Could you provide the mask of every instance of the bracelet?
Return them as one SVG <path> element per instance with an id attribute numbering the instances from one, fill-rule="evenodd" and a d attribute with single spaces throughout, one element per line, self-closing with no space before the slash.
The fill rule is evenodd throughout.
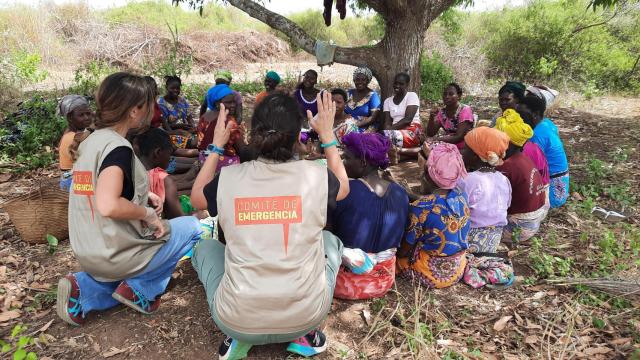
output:
<path id="1" fill-rule="evenodd" d="M 224 149 L 220 148 L 213 144 L 209 144 L 211 145 L 208 145 L 207 150 L 208 150 L 219 155 L 219 156 L 223 156 L 224 152 Z"/>
<path id="2" fill-rule="evenodd" d="M 328 148 L 333 146 L 337 146 L 338 144 L 337 140 L 335 138 L 334 140 L 328 143 L 322 143 L 320 144 L 321 148 Z"/>

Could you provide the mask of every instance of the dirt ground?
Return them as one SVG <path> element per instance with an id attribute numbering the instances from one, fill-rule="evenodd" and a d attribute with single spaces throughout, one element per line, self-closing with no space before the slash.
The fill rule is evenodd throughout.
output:
<path id="1" fill-rule="evenodd" d="M 595 306 L 577 301 L 581 294 L 574 289 L 549 285 L 541 281 L 527 281 L 533 273 L 529 258 L 530 244 L 522 244 L 510 253 L 518 275 L 516 284 L 504 290 L 475 290 L 462 283 L 448 289 L 424 291 L 405 279 L 398 279 L 395 289 L 385 299 L 359 302 L 335 300 L 330 314 L 323 326 L 329 340 L 329 350 L 318 358 L 378 359 L 382 358 L 459 359 L 558 359 L 567 358 L 624 359 L 640 347 L 640 301 L 632 299 L 630 308 L 618 309 L 609 302 Z M 54 307 L 56 281 L 67 272 L 79 269 L 66 239 L 52 256 L 45 245 L 26 245 L 10 222 L 6 212 L 0 212 L 0 337 L 6 340 L 16 323 L 28 326 L 27 333 L 39 338 L 37 352 L 41 359 L 214 359 L 222 336 L 211 319 L 204 292 L 189 262 L 183 262 L 178 267 L 158 313 L 151 316 L 142 315 L 122 306 L 104 312 L 91 314 L 83 328 L 71 328 L 57 318 Z M 603 98 L 593 102 L 554 109 L 551 115 L 560 129 L 570 161 L 573 181 L 585 179 L 587 160 L 594 157 L 610 162 L 615 149 L 632 149 L 622 167 L 623 178 L 609 179 L 614 182 L 624 180 L 630 182 L 629 198 L 640 195 L 639 181 L 640 99 Z M 575 256 L 577 263 L 587 262 L 590 249 L 581 239 L 584 233 L 606 225 L 577 211 L 583 198 L 576 194 L 564 208 L 551 212 L 541 231 L 541 237 L 547 241 L 549 253 L 555 256 Z M 57 178 L 55 167 L 19 176 L 0 175 L 0 202 L 25 191 L 42 178 Z M 286 352 L 284 343 L 254 347 L 249 354 L 251 359 L 289 359 L 296 358 Z M 396 177 L 417 185 L 417 163 L 403 162 L 391 170 Z M 478 99 L 473 104 L 482 119 L 496 112 L 495 99 Z M 627 222 L 634 226 L 638 226 L 637 200 L 623 211 L 631 215 Z M 595 199 L 599 206 L 611 206 L 611 202 L 604 197 Z M 605 320 L 605 326 L 595 326 L 595 317 Z"/>

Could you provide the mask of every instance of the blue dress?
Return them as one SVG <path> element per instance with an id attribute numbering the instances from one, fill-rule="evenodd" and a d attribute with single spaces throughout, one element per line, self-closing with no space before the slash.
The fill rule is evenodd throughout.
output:
<path id="1" fill-rule="evenodd" d="M 376 253 L 393 248 L 397 248 L 403 235 L 407 220 L 409 205 L 408 195 L 402 187 L 394 183 L 390 184 L 383 197 L 378 197 L 362 180 L 349 180 L 350 190 L 349 195 L 341 201 L 337 202 L 337 206 L 333 214 L 333 233 L 340 238 L 346 248 L 358 248 L 369 253 Z"/>
<path id="2" fill-rule="evenodd" d="M 354 101 L 353 96 L 355 89 L 348 89 L 348 98 L 347 102 L 345 106 L 345 113 L 351 115 L 354 119 L 359 120 L 364 117 L 368 117 L 371 116 L 373 110 L 380 110 L 381 105 L 381 101 L 380 97 L 378 93 L 372 90 L 369 94 L 359 101 L 357 102 Z"/>
<path id="3" fill-rule="evenodd" d="M 560 138 L 558 130 L 555 124 L 549 118 L 544 118 L 534 129 L 534 134 L 531 140 L 539 146 L 545 155 L 547 159 L 549 170 L 551 176 L 568 171 L 568 163 L 562 140 Z"/>

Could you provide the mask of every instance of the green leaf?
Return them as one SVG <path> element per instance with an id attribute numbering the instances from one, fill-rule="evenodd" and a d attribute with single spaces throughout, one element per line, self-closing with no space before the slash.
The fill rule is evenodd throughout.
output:
<path id="1" fill-rule="evenodd" d="M 6 353 L 10 351 L 12 348 L 13 347 L 9 344 L 6 344 L 6 343 L 2 345 L 1 351 L 2 353 Z"/>
<path id="2" fill-rule="evenodd" d="M 13 360 L 22 360 L 26 359 L 27 353 L 24 349 L 18 349 L 13 355 Z"/>
<path id="3" fill-rule="evenodd" d="M 592 321 L 593 326 L 599 329 L 604 329 L 606 325 L 605 321 L 599 318 L 593 316 Z"/>
<path id="4" fill-rule="evenodd" d="M 32 338 L 28 336 L 21 336 L 17 344 L 18 348 L 23 348 L 28 345 L 30 344 Z"/>
<path id="5" fill-rule="evenodd" d="M 46 236 L 47 241 L 49 245 L 49 253 L 52 254 L 57 250 L 58 244 L 58 240 L 55 236 L 48 234 Z"/>
<path id="6" fill-rule="evenodd" d="M 37 354 L 33 352 L 29 352 L 27 355 L 26 360 L 38 360 L 38 358 Z"/>
<path id="7" fill-rule="evenodd" d="M 13 338 L 17 336 L 22 333 L 25 329 L 26 328 L 22 325 L 19 324 L 13 327 L 11 334 L 11 338 Z"/>

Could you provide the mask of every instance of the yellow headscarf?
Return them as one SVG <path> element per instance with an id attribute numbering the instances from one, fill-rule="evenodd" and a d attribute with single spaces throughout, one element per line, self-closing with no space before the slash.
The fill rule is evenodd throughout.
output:
<path id="1" fill-rule="evenodd" d="M 527 140 L 533 136 L 533 131 L 531 127 L 525 123 L 518 113 L 512 109 L 507 109 L 502 116 L 497 119 L 495 128 L 506 133 L 509 137 L 512 143 L 520 147 L 524 145 Z"/>

